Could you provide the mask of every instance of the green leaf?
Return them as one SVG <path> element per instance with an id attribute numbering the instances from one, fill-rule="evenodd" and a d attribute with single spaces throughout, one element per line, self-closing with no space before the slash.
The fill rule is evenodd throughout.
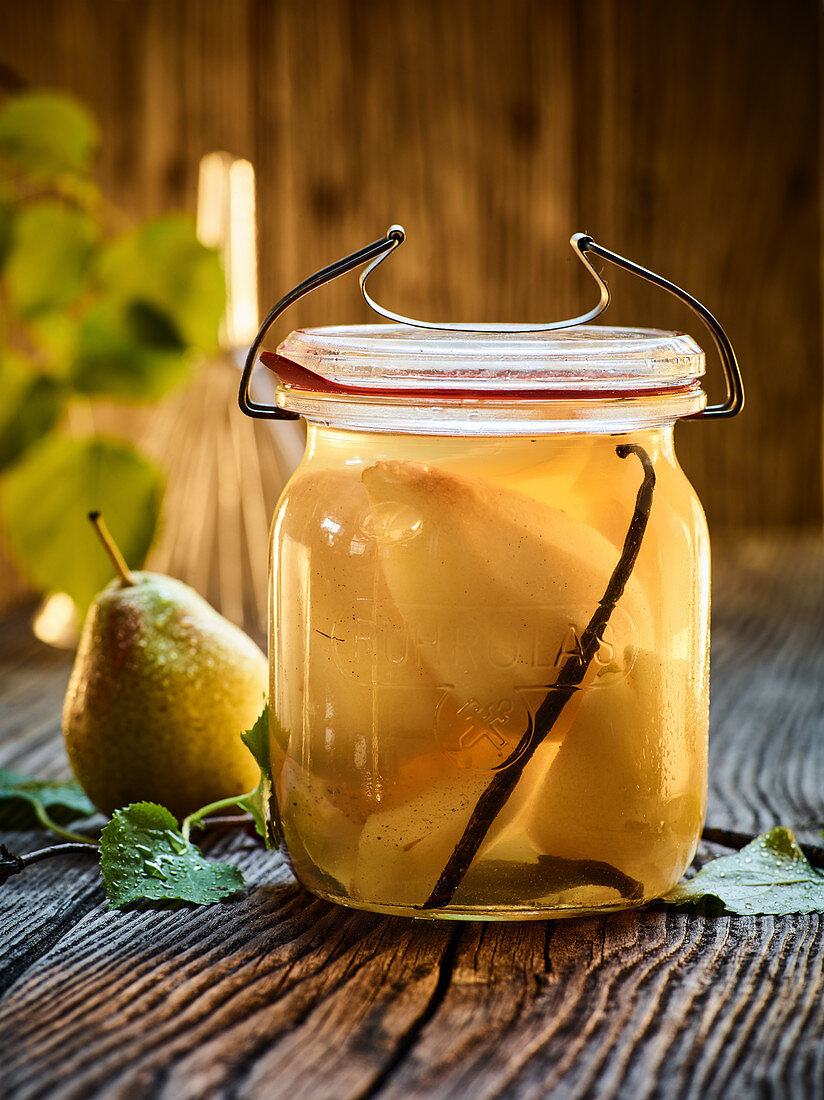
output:
<path id="1" fill-rule="evenodd" d="M 267 848 L 274 848 L 267 822 L 267 814 L 272 794 L 272 781 L 269 750 L 269 709 L 267 704 L 252 728 L 241 734 L 241 738 L 254 757 L 260 769 L 261 774 L 258 786 L 249 794 L 241 798 L 239 802 L 253 817 L 256 830 L 264 840 Z"/>
<path id="2" fill-rule="evenodd" d="M 25 360 L 11 352 L 3 351 L 0 355 L 0 391 L 2 398 L 0 405 L 0 470 L 12 464 L 32 445 L 50 430 L 59 418 L 63 405 L 63 389 L 55 379 L 33 370 Z"/>
<path id="3" fill-rule="evenodd" d="M 180 351 L 182 341 L 172 321 L 155 306 L 137 301 L 121 303 L 106 301 L 95 306 L 81 322 L 68 372 L 72 385 L 80 392 L 91 395 L 105 395 L 136 400 L 155 400 L 186 379 L 190 374 L 191 360 Z"/>
<path id="4" fill-rule="evenodd" d="M 44 780 L 12 771 L 8 769 L 0 768 L 0 800 L 19 799 L 25 800 L 33 806 L 48 809 L 60 807 L 74 812 L 75 819 L 90 817 L 98 812 L 78 783 L 74 780 Z"/>
<path id="5" fill-rule="evenodd" d="M 241 733 L 241 739 L 252 754 L 261 771 L 261 780 L 269 781 L 270 785 L 272 780 L 270 765 L 269 742 L 269 707 L 265 705 L 259 717 L 251 729 Z"/>
<path id="6" fill-rule="evenodd" d="M 10 549 L 29 578 L 39 589 L 67 591 L 82 612 L 112 576 L 112 567 L 87 520 L 88 511 L 101 510 L 130 567 L 137 569 L 142 565 L 154 534 L 162 496 L 162 477 L 158 469 L 126 443 L 102 437 L 75 439 L 56 436 L 42 442 L 8 473 L 0 506 Z"/>
<path id="7" fill-rule="evenodd" d="M 38 314 L 26 320 L 25 328 L 28 338 L 45 360 L 42 365 L 42 370 L 53 378 L 68 379 L 71 357 L 74 353 L 80 324 L 77 318 L 64 311 L 57 310 Z"/>
<path id="8" fill-rule="evenodd" d="M 92 115 L 76 99 L 62 93 L 38 91 L 21 94 L 8 101 L 0 112 L 0 152 L 26 173 L 42 178 L 52 177 L 61 173 L 82 173 L 87 171 L 99 140 L 98 127 Z"/>
<path id="9" fill-rule="evenodd" d="M 734 855 L 718 858 L 707 864 L 691 879 L 678 885 L 662 899 L 665 903 L 708 915 L 717 915 L 724 912 L 742 915 L 784 915 L 824 910 L 824 874 L 812 866 L 800 848 L 792 831 L 783 827 L 776 827 L 755 839 Z"/>
<path id="10" fill-rule="evenodd" d="M 5 267 L 5 278 L 10 300 L 24 317 L 67 306 L 76 300 L 87 285 L 91 263 L 99 238 L 99 228 L 87 214 L 51 199 L 27 205 L 17 216 L 14 223 L 10 248 Z"/>
<path id="11" fill-rule="evenodd" d="M 99 276 L 104 294 L 109 300 L 123 304 L 141 303 L 141 309 L 152 305 L 171 321 L 185 345 L 209 354 L 217 349 L 219 324 L 225 308 L 225 283 L 217 254 L 198 243 L 192 220 L 183 216 L 171 216 L 146 222 L 107 247 L 101 258 Z"/>
<path id="12" fill-rule="evenodd" d="M 101 834 L 101 868 L 106 894 L 110 907 L 117 908 L 139 900 L 178 901 L 210 904 L 244 889 L 244 879 L 239 869 L 232 865 L 206 860 L 198 848 L 184 838 L 173 815 L 165 807 L 142 801 L 116 811 Z"/>
<path id="13" fill-rule="evenodd" d="M 64 823 L 92 817 L 98 812 L 77 782 L 73 780 L 43 780 L 6 769 L 0 768 L 0 803 L 6 804 L 15 816 L 13 823 L 5 822 L 10 828 L 30 828 L 37 825 L 46 827 L 58 834 L 76 839 L 86 839 L 64 828 Z M 21 802 L 30 808 L 30 814 L 19 819 L 15 813 Z"/>

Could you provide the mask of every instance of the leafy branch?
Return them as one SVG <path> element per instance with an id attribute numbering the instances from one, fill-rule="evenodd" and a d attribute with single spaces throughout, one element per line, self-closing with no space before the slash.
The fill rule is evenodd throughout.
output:
<path id="1" fill-rule="evenodd" d="M 141 802 L 116 810 L 101 832 L 99 842 L 64 829 L 45 810 L 45 804 L 58 806 L 84 817 L 97 813 L 75 782 L 54 783 L 0 770 L 0 802 L 19 800 L 30 804 L 38 820 L 54 832 L 79 838 L 80 842 L 55 845 L 20 856 L 0 845 L 0 885 L 35 862 L 56 856 L 99 850 L 99 862 L 107 900 L 113 909 L 139 901 L 208 904 L 235 894 L 244 888 L 243 874 L 235 865 L 208 860 L 190 839 L 191 828 L 222 824 L 245 824 L 247 817 L 215 819 L 212 815 L 219 810 L 235 807 L 249 814 L 267 847 L 272 846 L 266 827 L 266 808 L 272 790 L 268 756 L 268 711 L 266 707 L 252 729 L 240 735 L 260 766 L 260 782 L 253 791 L 209 804 L 189 815 L 180 826 L 169 810 L 151 802 Z"/>

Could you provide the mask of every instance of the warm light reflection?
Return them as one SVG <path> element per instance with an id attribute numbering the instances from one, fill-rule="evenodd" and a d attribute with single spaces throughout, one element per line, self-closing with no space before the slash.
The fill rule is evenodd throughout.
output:
<path id="1" fill-rule="evenodd" d="M 227 307 L 226 326 L 228 343 L 233 347 L 244 347 L 252 343 L 258 327 L 255 198 L 255 180 L 253 167 L 248 160 L 235 160 L 229 169 L 229 212 L 228 245 L 225 256 L 227 279 Z"/>
<path id="2" fill-rule="evenodd" d="M 202 157 L 199 166 L 197 202 L 197 236 L 201 243 L 208 248 L 222 248 L 224 244 L 228 185 L 228 163 L 232 159 L 227 153 L 213 152 Z"/>
<path id="3" fill-rule="evenodd" d="M 36 637 L 45 643 L 58 648 L 71 649 L 76 647 L 79 635 L 79 617 L 76 606 L 70 596 L 65 593 L 53 593 L 44 599 L 36 612 L 32 622 L 32 630 Z"/>
<path id="4" fill-rule="evenodd" d="M 258 327 L 255 186 L 254 168 L 250 162 L 223 152 L 212 152 L 201 159 L 199 170 L 197 221 L 198 239 L 206 246 L 220 250 L 226 282 L 227 306 L 221 329 L 221 342 L 226 349 L 247 347 L 253 339 Z"/>

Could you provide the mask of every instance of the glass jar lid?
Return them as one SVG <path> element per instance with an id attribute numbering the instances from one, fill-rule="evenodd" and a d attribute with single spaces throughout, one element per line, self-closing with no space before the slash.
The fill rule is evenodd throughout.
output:
<path id="1" fill-rule="evenodd" d="M 278 347 L 278 355 L 261 357 L 277 376 L 276 402 L 281 408 L 324 423 L 367 430 L 495 434 L 559 431 L 614 431 L 665 423 L 700 410 L 707 401 L 699 383 L 705 369 L 705 354 L 689 334 L 657 330 L 583 325 L 554 331 L 509 333 L 453 332 L 390 323 L 296 330 Z"/>
<path id="2" fill-rule="evenodd" d="M 691 336 L 683 333 L 589 325 L 551 332 L 497 333 L 458 333 L 387 324 L 313 328 L 292 332 L 278 349 L 281 356 L 337 385 L 370 389 L 508 391 L 537 390 L 549 392 L 577 390 L 604 392 L 666 388 L 691 382 L 705 373 L 704 353 Z"/>

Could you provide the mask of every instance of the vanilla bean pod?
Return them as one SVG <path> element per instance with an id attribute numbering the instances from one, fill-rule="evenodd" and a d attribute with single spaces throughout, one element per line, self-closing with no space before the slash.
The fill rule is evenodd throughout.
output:
<path id="1" fill-rule="evenodd" d="M 595 612 L 581 635 L 580 651 L 565 661 L 554 683 L 520 741 L 481 795 L 462 834 L 430 895 L 420 908 L 425 909 L 440 908 L 450 903 L 494 821 L 510 797 L 528 762 L 548 734 L 581 683 L 601 643 L 603 631 L 632 573 L 648 522 L 656 479 L 652 462 L 647 452 L 637 444 L 621 444 L 615 450 L 620 459 L 634 453 L 642 464 L 644 475 L 620 557 Z"/>

